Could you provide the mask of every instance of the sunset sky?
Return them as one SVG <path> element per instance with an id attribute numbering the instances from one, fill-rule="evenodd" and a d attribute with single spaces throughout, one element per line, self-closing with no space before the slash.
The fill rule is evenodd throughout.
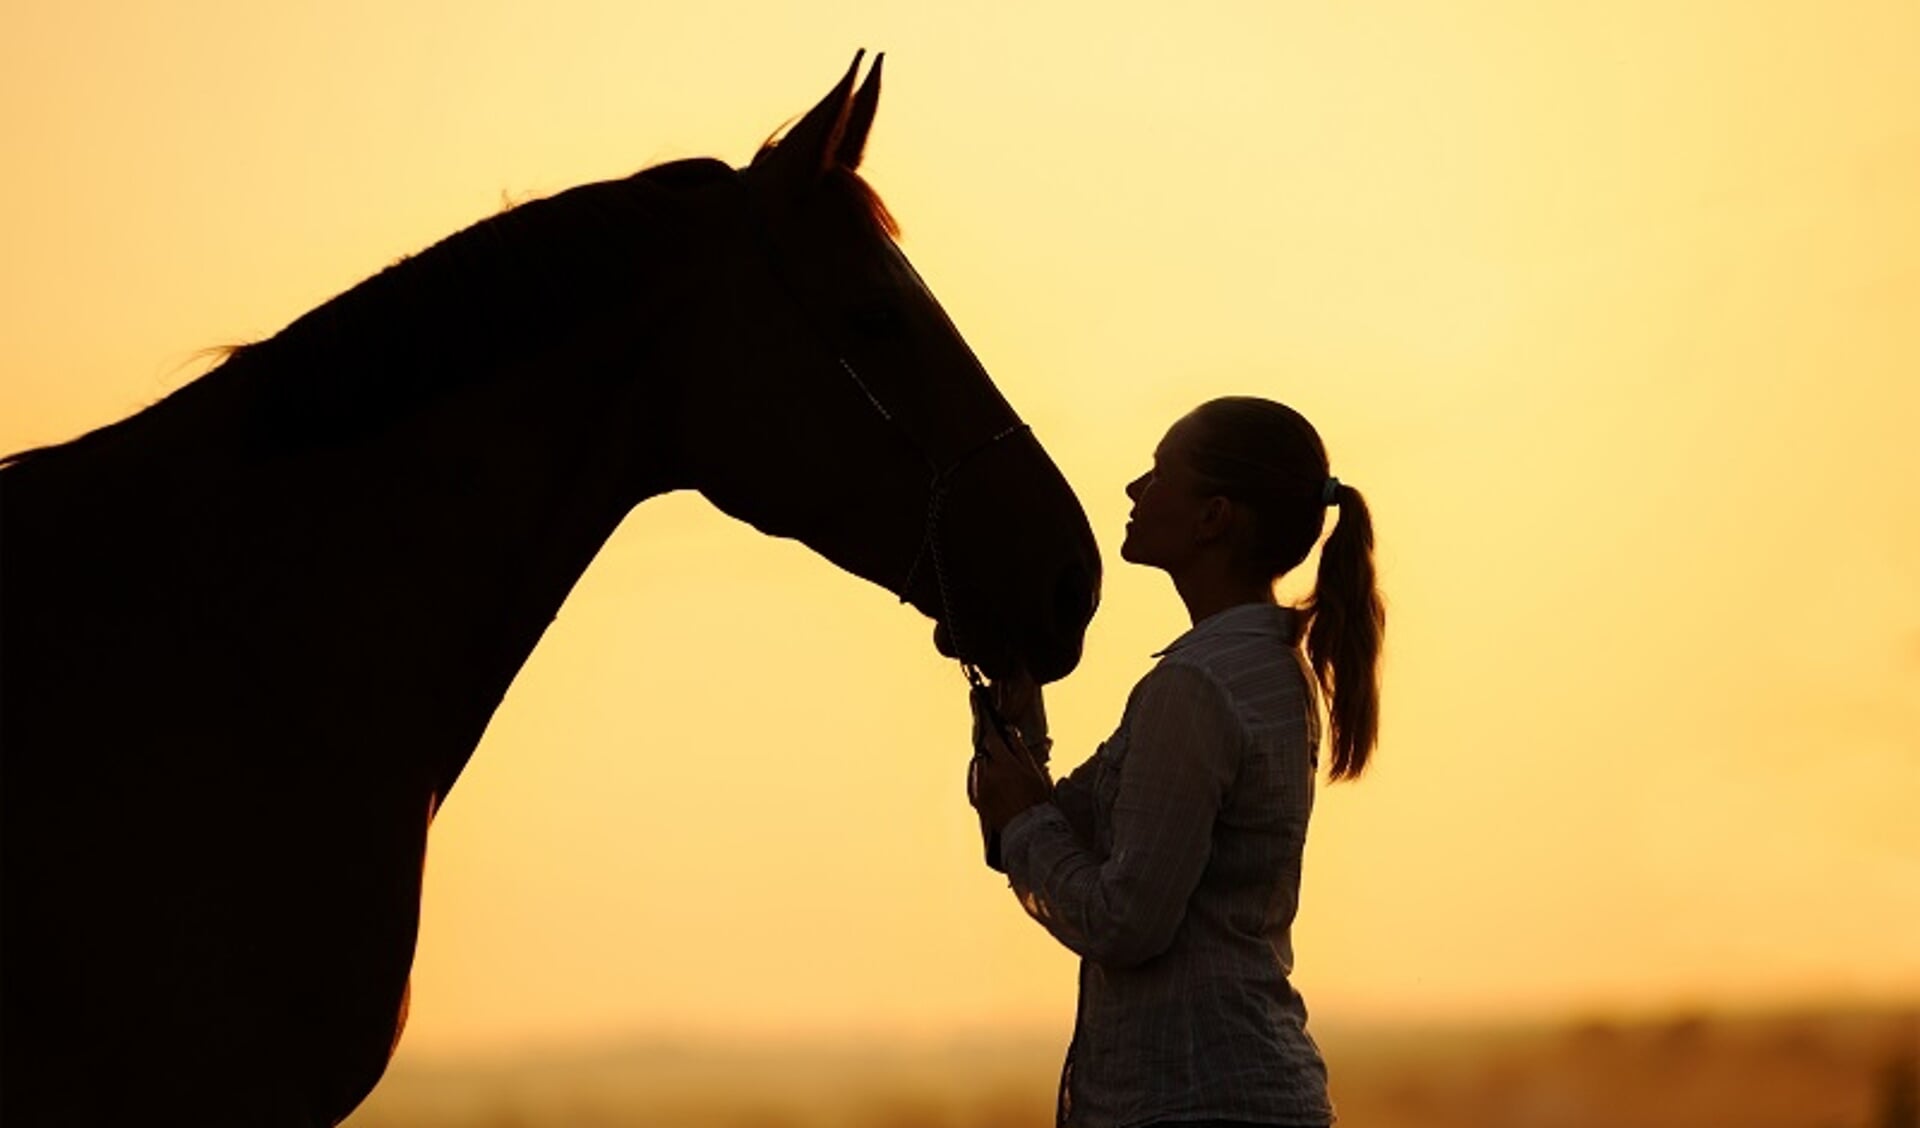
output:
<path id="1" fill-rule="evenodd" d="M 518 200 L 689 155 L 743 162 L 838 79 L 857 46 L 887 51 L 886 87 L 864 170 L 904 225 L 903 247 L 1086 503 L 1110 571 L 1085 663 L 1049 696 L 1060 768 L 1090 755 L 1155 651 L 1187 625 L 1166 577 L 1118 561 L 1123 492 L 1173 417 L 1215 394 L 1267 394 L 1303 410 L 1375 511 L 1390 618 L 1381 749 L 1365 780 L 1323 789 L 1308 847 L 1296 976 L 1317 1024 L 1920 998 L 1920 65 L 1920 5 L 1898 2 L 1382 2 L 813 4 L 223 2 L 16 5 L 0 48 L 0 451 L 63 439 L 130 413 L 195 377 L 202 348 L 263 337 L 393 260 Z M 763 538 L 686 494 L 639 506 L 581 582 L 512 690 L 433 830 L 406 1056 L 453 1055 L 637 1034 L 903 1036 L 1071 1025 L 1075 965 L 985 868 L 960 781 L 968 754 L 964 684 L 916 614 L 795 545 Z"/>

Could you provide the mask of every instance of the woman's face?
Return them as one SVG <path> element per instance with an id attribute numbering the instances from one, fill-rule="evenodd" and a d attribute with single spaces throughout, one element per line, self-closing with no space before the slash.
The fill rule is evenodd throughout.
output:
<path id="1" fill-rule="evenodd" d="M 1195 530 L 1210 496 L 1192 468 L 1188 455 L 1196 425 L 1189 416 L 1173 424 L 1154 452 L 1152 468 L 1128 484 L 1125 491 L 1133 503 L 1120 552 L 1122 560 L 1172 571 L 1178 568 L 1196 548 Z"/>

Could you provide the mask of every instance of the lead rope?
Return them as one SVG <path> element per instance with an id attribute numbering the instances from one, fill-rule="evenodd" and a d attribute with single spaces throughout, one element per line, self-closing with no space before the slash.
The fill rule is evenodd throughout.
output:
<path id="1" fill-rule="evenodd" d="M 939 524 L 945 498 L 953 477 L 970 459 L 1016 433 L 1031 430 L 1024 422 L 1010 425 L 962 454 L 944 471 L 938 473 L 929 485 L 928 517 L 920 549 L 910 566 L 900 594 L 901 602 L 906 602 L 921 559 L 925 557 L 932 559 L 938 593 L 952 648 L 970 685 L 975 688 L 985 688 L 985 681 L 977 667 L 966 658 L 959 630 L 959 620 L 948 582 L 939 533 Z"/>

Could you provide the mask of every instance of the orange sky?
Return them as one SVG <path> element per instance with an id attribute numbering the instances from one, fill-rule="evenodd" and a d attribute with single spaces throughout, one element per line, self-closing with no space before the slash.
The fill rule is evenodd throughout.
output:
<path id="1" fill-rule="evenodd" d="M 1 449 L 57 440 L 125 414 L 192 377 L 195 349 L 262 336 L 385 264 L 517 199 L 688 154 L 744 161 L 771 130 L 825 93 L 857 45 L 888 50 L 887 86 L 866 169 L 906 227 L 905 249 L 1087 502 L 1111 570 L 1087 663 L 1052 696 L 1061 767 L 1104 738 L 1132 681 L 1185 622 L 1164 577 L 1119 564 L 1120 492 L 1174 415 L 1216 393 L 1266 393 L 1305 410 L 1375 509 L 1391 615 L 1382 750 L 1364 783 L 1324 790 L 1308 853 L 1297 977 L 1318 1022 L 1920 995 L 1920 324 L 1920 11 L 1910 3 L 1298 3 L 1162 4 L 778 5 L 197 3 L 147 10 L 92 2 L 22 7 L 0 44 Z M 687 495 L 638 508 L 590 571 L 518 681 L 435 828 L 407 1054 L 430 1055 L 640 1031 L 917 1033 L 1070 1023 L 1074 966 L 979 865 L 976 827 L 958 786 L 966 757 L 963 686 L 913 614 L 791 544 L 764 540 Z"/>

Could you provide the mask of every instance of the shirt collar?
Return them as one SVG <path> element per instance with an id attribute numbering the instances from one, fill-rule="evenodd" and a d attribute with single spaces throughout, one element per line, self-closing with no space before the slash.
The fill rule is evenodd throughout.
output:
<path id="1" fill-rule="evenodd" d="M 1301 615 L 1298 609 L 1259 602 L 1237 605 L 1218 612 L 1202 620 L 1152 656 L 1157 658 L 1208 640 L 1232 637 L 1274 636 L 1287 645 L 1294 645 L 1299 640 Z"/>

